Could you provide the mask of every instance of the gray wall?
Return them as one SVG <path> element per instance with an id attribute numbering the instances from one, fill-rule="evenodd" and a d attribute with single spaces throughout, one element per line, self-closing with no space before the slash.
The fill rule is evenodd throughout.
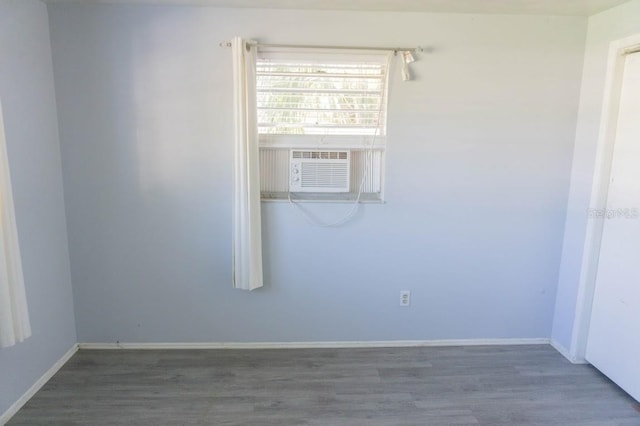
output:
<path id="1" fill-rule="evenodd" d="M 547 17 L 217 9 L 201 7 L 87 6 L 50 5 L 50 14 L 78 336 L 80 342 L 298 341 L 548 337 L 551 331 L 577 112 L 586 19 L 577 17 Z M 230 51 L 217 45 L 237 34 L 269 42 L 368 45 L 424 45 L 434 48 L 413 65 L 417 81 L 403 84 L 394 72 L 389 110 L 386 205 L 364 205 L 355 221 L 339 229 L 314 229 L 287 203 L 263 203 L 263 221 L 266 288 L 250 293 L 231 289 L 231 233 L 232 124 Z M 342 216 L 349 206 L 312 204 L 305 206 L 326 220 Z M 412 290 L 412 307 L 398 307 L 400 289 Z"/>
<path id="2" fill-rule="evenodd" d="M 589 18 L 584 63 L 582 86 L 572 172 L 562 259 L 552 337 L 561 345 L 573 351 L 580 348 L 571 348 L 576 318 L 576 305 L 579 295 L 579 280 L 588 219 L 587 211 L 590 205 L 597 146 L 600 129 L 608 57 L 610 42 L 640 33 L 640 0 L 634 0 Z"/>
<path id="3" fill-rule="evenodd" d="M 31 385 L 75 344 L 76 340 L 64 207 L 60 158 L 47 9 L 41 2 L 33 0 L 1 0 L 0 5 L 0 98 L 3 104 L 7 143 L 27 296 L 30 310 L 33 336 L 14 347 L 0 349 L 0 414 L 7 410 Z"/>

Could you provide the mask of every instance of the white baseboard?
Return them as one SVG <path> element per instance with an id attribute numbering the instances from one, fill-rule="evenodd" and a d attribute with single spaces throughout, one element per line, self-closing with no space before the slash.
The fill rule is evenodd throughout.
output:
<path id="1" fill-rule="evenodd" d="M 193 349 L 294 349 L 317 348 L 372 348 L 395 347 L 423 347 L 456 346 L 505 345 L 533 345 L 550 344 L 550 340 L 546 338 L 535 338 L 515 339 L 505 338 L 503 339 L 461 339 L 427 340 L 379 341 L 328 341 L 306 342 L 213 342 L 191 343 L 133 343 L 127 342 L 105 343 L 78 343 L 79 348 L 83 350 L 99 350 L 104 349 L 108 350 L 119 349 L 142 350 Z"/>
<path id="2" fill-rule="evenodd" d="M 571 355 L 569 350 L 565 348 L 565 347 L 555 340 L 551 339 L 549 343 L 555 349 L 569 361 L 573 364 L 589 364 L 584 358 L 578 358 Z"/>
<path id="3" fill-rule="evenodd" d="M 0 425 L 4 425 L 40 390 L 67 362 L 78 350 L 78 345 L 74 344 L 71 348 L 40 377 L 24 394 L 3 413 L 0 416 Z"/>

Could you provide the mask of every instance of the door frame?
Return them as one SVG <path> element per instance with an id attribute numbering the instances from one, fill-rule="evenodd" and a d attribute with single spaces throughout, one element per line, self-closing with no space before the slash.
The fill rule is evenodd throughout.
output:
<path id="1" fill-rule="evenodd" d="M 625 52 L 640 45 L 640 34 L 613 41 L 610 45 L 608 56 L 605 86 L 595 161 L 595 166 L 589 207 L 590 211 L 603 211 L 606 207 L 610 179 L 620 100 L 624 66 Z M 572 333 L 572 339 L 569 351 L 570 356 L 575 360 L 584 360 L 585 356 L 596 283 L 598 265 L 603 228 L 606 218 L 588 218 L 579 282 L 575 317 Z"/>

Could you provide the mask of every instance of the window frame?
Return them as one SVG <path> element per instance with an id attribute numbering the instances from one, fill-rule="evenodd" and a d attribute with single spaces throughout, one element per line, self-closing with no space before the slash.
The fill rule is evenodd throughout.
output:
<path id="1" fill-rule="evenodd" d="M 364 135 L 328 135 L 314 134 L 310 135 L 258 133 L 260 151 L 267 150 L 284 150 L 288 151 L 293 149 L 348 150 L 361 153 L 366 156 L 369 150 L 379 153 L 375 165 L 373 159 L 369 166 L 374 168 L 372 173 L 378 180 L 374 186 L 379 190 L 375 192 L 362 192 L 359 202 L 372 203 L 384 203 L 385 174 L 389 101 L 389 91 L 392 62 L 390 52 L 374 53 L 357 50 L 308 49 L 292 48 L 262 48 L 257 52 L 258 62 L 265 59 L 293 63 L 297 60 L 303 63 L 315 62 L 333 64 L 375 63 L 382 66 L 381 109 L 375 110 L 383 115 L 375 130 L 375 134 Z M 358 190 L 342 193 L 291 193 L 287 183 L 287 191 L 261 191 L 261 201 L 289 201 L 289 194 L 295 194 L 295 202 L 354 202 L 357 198 Z M 283 171 L 270 170 L 271 174 L 275 175 Z M 352 162 L 351 167 L 356 167 Z"/>

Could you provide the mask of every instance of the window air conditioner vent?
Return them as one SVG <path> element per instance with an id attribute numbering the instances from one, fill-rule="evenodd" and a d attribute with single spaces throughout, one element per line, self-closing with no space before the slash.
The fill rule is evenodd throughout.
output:
<path id="1" fill-rule="evenodd" d="M 344 151 L 298 150 L 291 150 L 290 159 L 290 192 L 349 192 L 350 182 L 350 151 Z"/>

